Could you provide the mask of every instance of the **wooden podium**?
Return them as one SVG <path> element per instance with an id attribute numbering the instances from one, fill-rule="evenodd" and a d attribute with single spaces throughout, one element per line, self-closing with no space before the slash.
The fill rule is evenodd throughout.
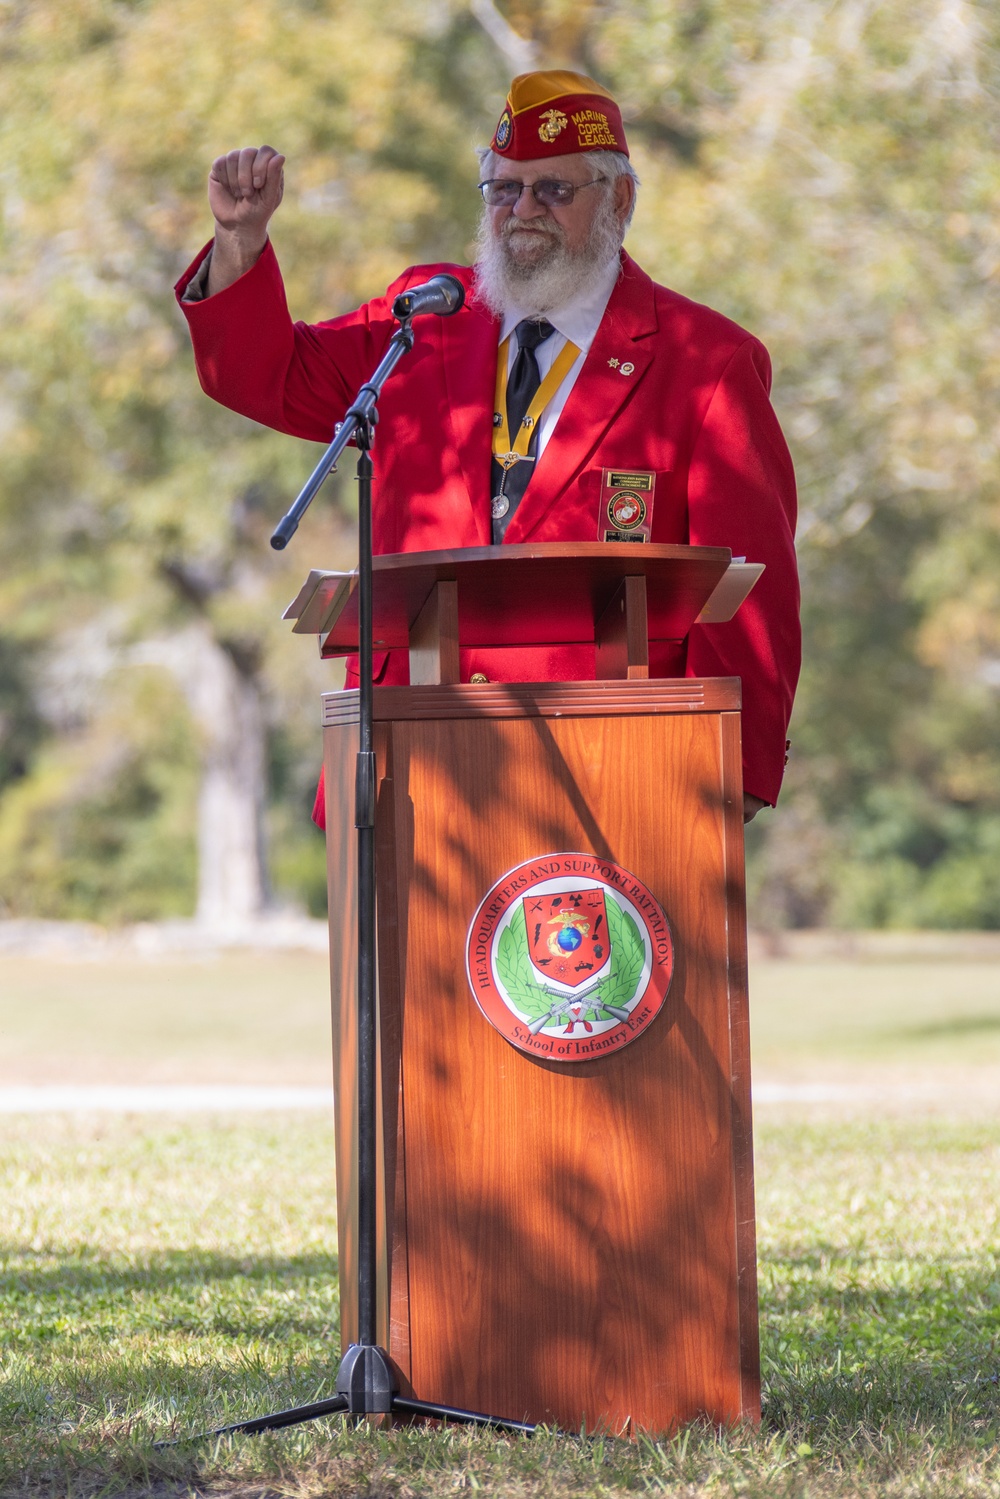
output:
<path id="1" fill-rule="evenodd" d="M 760 570 L 734 568 L 725 549 L 593 544 L 502 548 L 376 558 L 373 581 L 376 646 L 410 649 L 412 686 L 376 689 L 380 1127 L 379 1341 L 391 1354 L 404 1394 L 568 1429 L 662 1432 L 703 1414 L 716 1423 L 760 1418 L 746 965 L 739 680 L 648 679 L 648 639 L 683 640 L 694 621 L 729 618 Z M 530 890 L 569 853 L 585 873 L 624 871 L 652 898 L 670 925 L 673 974 L 659 1010 L 617 1050 L 586 1060 L 563 1061 L 558 1050 L 621 1036 L 638 1020 L 585 1023 L 565 1011 L 520 1047 L 490 1022 L 471 986 L 474 918 L 495 886 L 502 891 L 486 916 L 514 897 L 502 879 L 523 866 Z M 349 691 L 324 696 L 342 1333 L 345 1346 L 356 1338 L 355 861 L 353 819 L 358 693 Z M 542 641 L 593 641 L 598 680 L 526 684 L 458 682 L 459 644 L 529 644 L 517 597 L 547 600 L 531 619 Z M 357 627 L 352 575 L 313 573 L 290 610 L 299 631 L 322 634 L 325 655 L 353 650 Z M 536 953 L 556 952 L 555 939 L 536 924 Z"/>

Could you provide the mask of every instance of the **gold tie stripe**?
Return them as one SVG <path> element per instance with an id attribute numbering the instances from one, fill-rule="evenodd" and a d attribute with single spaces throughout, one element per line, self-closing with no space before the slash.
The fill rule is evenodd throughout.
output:
<path id="1" fill-rule="evenodd" d="M 542 412 L 563 381 L 581 351 L 568 340 L 539 386 L 513 442 L 511 440 L 508 426 L 507 403 L 508 366 L 510 334 L 499 347 L 496 379 L 493 454 L 505 473 L 519 461 L 530 458 L 528 449 L 535 426 Z"/>

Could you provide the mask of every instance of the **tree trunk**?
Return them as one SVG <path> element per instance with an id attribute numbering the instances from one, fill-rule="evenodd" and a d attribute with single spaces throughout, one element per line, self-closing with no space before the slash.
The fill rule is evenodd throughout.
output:
<path id="1" fill-rule="evenodd" d="M 206 633 L 201 672 L 188 697 L 200 731 L 202 754 L 202 775 L 198 805 L 198 921 L 210 926 L 247 922 L 264 909 L 269 901 L 264 834 L 266 739 L 259 691 L 255 678 L 241 673 L 230 654 Z"/>
<path id="2" fill-rule="evenodd" d="M 246 925 L 267 908 L 271 900 L 265 858 L 264 820 L 266 773 L 266 733 L 259 688 L 254 673 L 242 670 L 232 654 L 218 641 L 207 622 L 200 619 L 168 641 L 146 642 L 133 653 L 133 657 L 169 666 L 181 686 L 198 731 L 202 770 L 198 802 L 198 873 L 197 920 L 208 927 L 231 928 Z"/>

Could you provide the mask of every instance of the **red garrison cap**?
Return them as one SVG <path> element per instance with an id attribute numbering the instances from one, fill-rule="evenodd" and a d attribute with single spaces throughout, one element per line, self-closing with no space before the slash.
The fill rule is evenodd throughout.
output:
<path id="1" fill-rule="evenodd" d="M 548 70 L 519 75 L 513 81 L 491 145 L 492 151 L 509 160 L 528 160 L 596 150 L 610 150 L 629 154 L 620 110 L 609 92 L 588 76 L 564 70 Z"/>

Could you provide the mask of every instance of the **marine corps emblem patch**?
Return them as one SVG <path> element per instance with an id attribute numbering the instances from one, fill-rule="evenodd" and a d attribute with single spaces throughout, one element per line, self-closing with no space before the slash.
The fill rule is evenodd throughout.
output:
<path id="1" fill-rule="evenodd" d="M 608 521 L 613 527 L 624 531 L 631 530 L 642 524 L 646 516 L 646 506 L 642 496 L 635 491 L 625 489 L 614 492 L 607 506 Z"/>
<path id="2" fill-rule="evenodd" d="M 627 870 L 593 855 L 566 853 L 541 856 L 506 872 L 485 896 L 470 925 L 467 944 L 467 973 L 472 993 L 485 1018 L 519 1050 L 561 1062 L 589 1061 L 616 1052 L 643 1034 L 663 1006 L 673 972 L 673 943 L 667 917 L 646 886 Z"/>
<path id="3" fill-rule="evenodd" d="M 547 143 L 552 143 L 566 127 L 568 123 L 568 119 L 566 115 L 557 109 L 552 108 L 546 111 L 541 115 L 538 133 L 541 140 Z"/>

